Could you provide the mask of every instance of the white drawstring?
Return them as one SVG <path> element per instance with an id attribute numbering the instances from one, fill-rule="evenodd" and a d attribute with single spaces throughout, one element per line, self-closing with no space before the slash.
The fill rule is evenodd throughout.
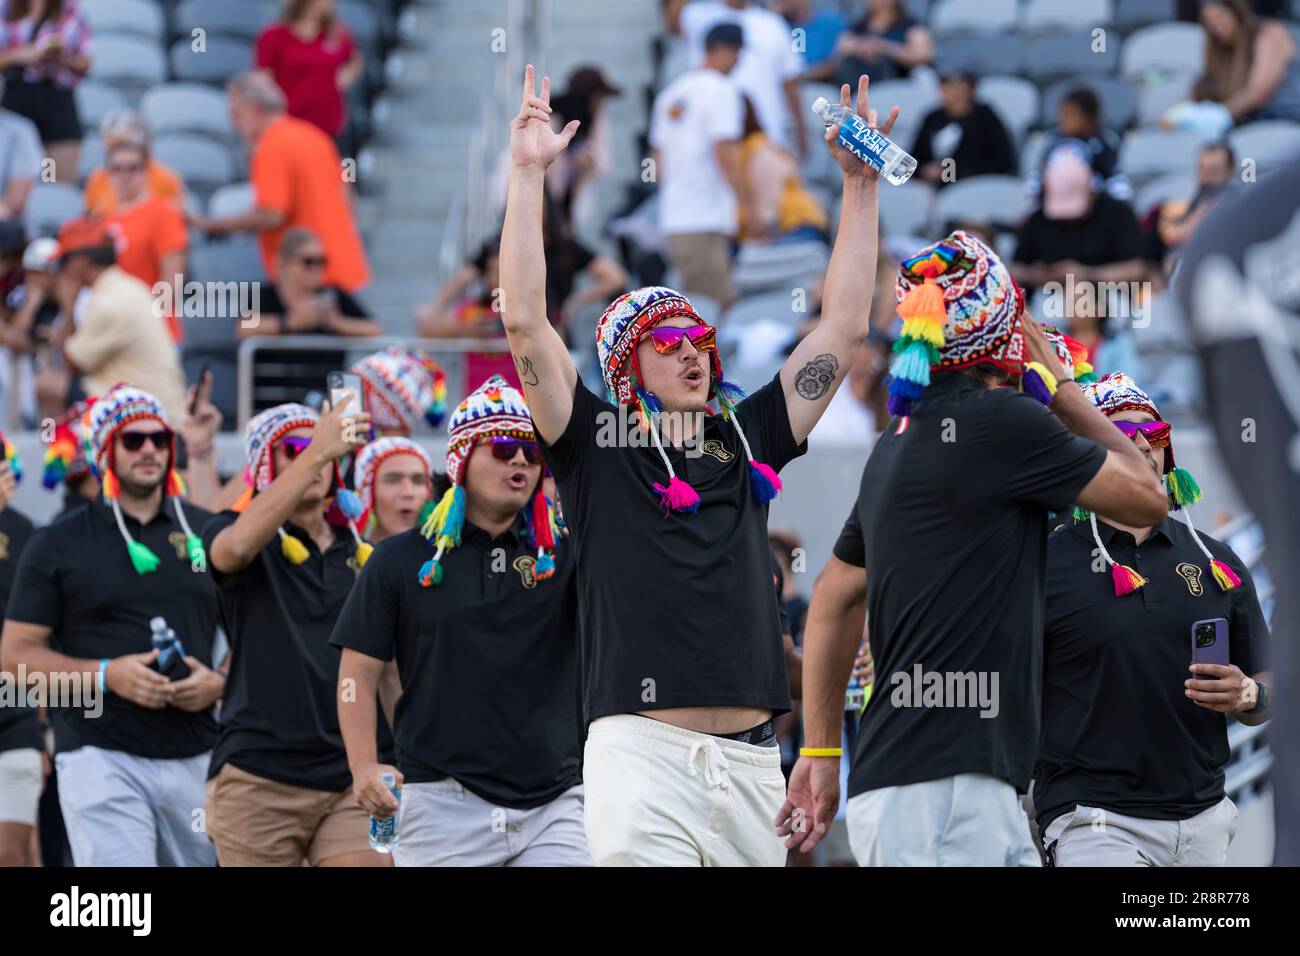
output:
<path id="1" fill-rule="evenodd" d="M 729 764 L 721 748 L 713 738 L 707 736 L 703 739 L 695 741 L 690 748 L 687 764 L 690 776 L 698 776 L 695 765 L 697 755 L 701 752 L 705 754 L 704 767 L 704 777 L 707 784 L 712 787 L 729 788 Z"/>

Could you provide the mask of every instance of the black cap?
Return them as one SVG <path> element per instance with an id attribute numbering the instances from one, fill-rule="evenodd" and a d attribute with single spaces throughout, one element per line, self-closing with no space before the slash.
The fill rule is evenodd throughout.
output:
<path id="1" fill-rule="evenodd" d="M 971 62 L 955 59 L 941 60 L 935 65 L 935 72 L 941 81 L 960 78 L 972 83 L 976 81 L 977 73 Z"/>
<path id="2" fill-rule="evenodd" d="M 730 23 L 718 23 L 706 33 L 704 45 L 706 50 L 719 45 L 729 46 L 738 49 L 743 47 L 743 33 L 741 28 L 738 24 Z"/>

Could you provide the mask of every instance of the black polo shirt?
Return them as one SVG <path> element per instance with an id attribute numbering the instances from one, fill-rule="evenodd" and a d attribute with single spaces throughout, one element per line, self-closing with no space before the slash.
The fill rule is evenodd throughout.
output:
<path id="1" fill-rule="evenodd" d="M 124 523 L 131 535 L 161 559 L 156 571 L 139 575 L 133 568 L 110 506 L 96 499 L 36 531 L 22 558 L 6 612 L 6 618 L 51 628 L 50 648 L 71 657 L 94 660 L 151 651 L 150 619 L 161 615 L 178 635 L 187 653 L 210 667 L 217 613 L 215 589 L 209 573 L 192 570 L 184 532 L 176 518 L 173 503 L 169 500 L 146 526 L 123 512 Z M 88 718 L 80 708 L 53 708 L 49 711 L 58 753 L 90 745 L 148 758 L 185 758 L 210 750 L 217 730 L 211 709 L 193 714 L 172 706 L 158 710 L 145 708 L 109 692 L 103 697 L 103 714 Z M 202 527 L 211 514 L 187 503 L 182 505 L 191 528 Z"/>
<path id="2" fill-rule="evenodd" d="M 577 600 L 573 550 L 564 541 L 556 552 L 556 576 L 541 582 L 532 576 L 536 553 L 521 536 L 522 518 L 513 528 L 496 538 L 466 522 L 460 545 L 443 555 L 444 583 L 427 589 L 418 583 L 418 569 L 430 556 L 429 543 L 414 529 L 382 542 L 366 566 L 335 627 L 331 642 L 385 662 L 396 656 L 403 692 L 396 707 L 395 730 L 399 766 L 408 782 L 428 782 L 452 777 L 485 801 L 523 810 L 543 805 L 581 781 L 582 727 L 577 655 Z"/>
<path id="3" fill-rule="evenodd" d="M 586 721 L 614 714 L 687 706 L 738 706 L 786 712 L 791 704 L 767 532 L 767 507 L 756 504 L 751 490 L 747 460 L 732 422 L 709 416 L 696 450 L 666 449 L 677 475 L 697 490 L 702 501 L 696 513 L 666 513 L 652 484 L 668 484 L 666 468 L 654 447 L 628 447 L 607 442 L 618 409 L 590 392 L 579 378 L 575 389 L 572 414 L 563 434 L 551 446 L 543 445 L 546 461 L 555 474 L 576 553 Z M 779 375 L 738 405 L 738 417 L 756 459 L 778 470 L 807 449 L 793 438 Z"/>
<path id="4" fill-rule="evenodd" d="M 986 773 L 1005 779 L 1022 792 L 1028 787 L 1039 733 L 1044 585 L 1048 510 L 1065 510 L 1103 465 L 1106 449 L 1074 435 L 1041 403 L 1007 388 L 989 389 L 962 373 L 937 373 L 900 436 L 896 419 L 884 431 L 865 466 L 859 498 L 833 551 L 840 560 L 867 568 L 869 640 L 875 665 L 876 687 L 860 724 L 849 780 L 849 795 L 965 773 Z M 931 697 L 935 680 L 943 680 L 944 696 Z M 982 679 L 989 706 L 977 702 Z"/>
<path id="5" fill-rule="evenodd" d="M 292 565 L 282 553 L 278 534 L 242 571 L 229 576 L 213 570 L 222 622 L 231 645 L 231 662 L 222 708 L 219 735 L 208 771 L 211 778 L 228 762 L 249 773 L 293 786 L 336 792 L 350 788 L 351 780 L 337 715 L 339 652 L 328 640 L 359 573 L 354 540 L 344 531 L 336 531 L 334 543 L 322 554 L 309 534 L 290 522 L 282 527 L 306 546 L 309 556 L 302 565 Z M 208 550 L 219 533 L 239 519 L 238 513 L 226 510 L 210 519 L 202 535 Z M 379 719 L 380 759 L 391 757 L 391 735 L 381 713 Z"/>
<path id="6" fill-rule="evenodd" d="M 3 622 L 5 608 L 14 580 L 20 557 L 32 536 L 35 527 L 27 517 L 10 507 L 0 511 L 0 622 Z M 37 709 L 0 699 L 0 751 L 30 748 L 42 749 L 43 745 L 38 727 Z M 16 700 L 25 699 L 25 694 L 18 694 Z M 14 686 L 10 692 L 18 692 Z"/>
<path id="7" fill-rule="evenodd" d="M 1226 715 L 1199 706 L 1184 695 L 1190 672 L 1192 623 L 1220 617 L 1228 620 L 1229 660 L 1249 676 L 1264 671 L 1268 630 L 1247 567 L 1228 546 L 1200 533 L 1211 553 L 1234 569 L 1243 584 L 1229 593 L 1220 590 L 1181 517 L 1169 516 L 1138 546 L 1131 534 L 1098 521 L 1102 541 L 1114 559 L 1139 571 L 1148 581 L 1140 590 L 1117 599 L 1108 569 L 1094 552 L 1096 545 L 1087 521 L 1061 527 L 1049 537 L 1041 741 L 1034 773 L 1034 801 L 1041 827 L 1079 803 L 1145 819 L 1184 820 L 1216 805 L 1224 796 L 1224 766 L 1229 757 Z"/>

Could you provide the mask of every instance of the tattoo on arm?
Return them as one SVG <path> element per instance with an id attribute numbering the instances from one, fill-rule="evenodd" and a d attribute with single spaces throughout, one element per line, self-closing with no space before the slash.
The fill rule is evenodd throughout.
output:
<path id="1" fill-rule="evenodd" d="M 839 366 L 839 361 L 833 354 L 825 353 L 815 357 L 796 373 L 794 380 L 794 388 L 799 396 L 810 401 L 815 401 L 824 397 L 833 385 Z"/>
<path id="2" fill-rule="evenodd" d="M 539 378 L 534 368 L 532 360 L 527 356 L 520 356 L 517 363 L 522 384 L 535 387 L 539 384 Z"/>

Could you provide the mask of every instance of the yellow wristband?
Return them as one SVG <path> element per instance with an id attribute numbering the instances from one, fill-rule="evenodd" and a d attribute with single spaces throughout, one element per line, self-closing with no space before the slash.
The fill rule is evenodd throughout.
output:
<path id="1" fill-rule="evenodd" d="M 830 748 L 814 748 L 804 747 L 800 748 L 799 755 L 809 757 L 842 757 L 842 748 L 838 747 Z"/>

